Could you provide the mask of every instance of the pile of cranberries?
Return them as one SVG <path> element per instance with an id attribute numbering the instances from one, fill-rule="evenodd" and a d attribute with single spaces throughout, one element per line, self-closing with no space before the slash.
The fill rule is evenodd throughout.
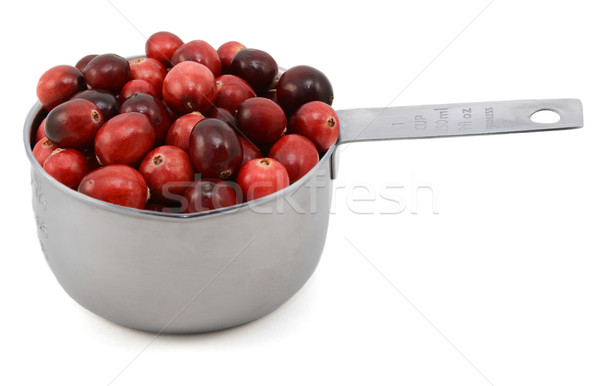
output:
<path id="1" fill-rule="evenodd" d="M 247 48 L 239 42 L 227 42 L 216 50 L 204 40 L 194 40 L 184 44 L 180 38 L 170 32 L 157 32 L 148 39 L 145 47 L 146 57 L 129 60 L 115 54 L 87 55 L 74 66 L 62 65 L 51 68 L 42 75 L 37 86 L 37 97 L 48 114 L 37 130 L 33 154 L 46 172 L 65 185 L 86 195 L 118 205 L 157 211 L 191 213 L 225 207 L 271 194 L 298 180 L 317 164 L 321 155 L 335 143 L 339 134 L 338 117 L 332 108 L 333 90 L 328 78 L 315 68 L 302 65 L 291 68 L 280 75 L 276 61 L 265 51 Z"/>

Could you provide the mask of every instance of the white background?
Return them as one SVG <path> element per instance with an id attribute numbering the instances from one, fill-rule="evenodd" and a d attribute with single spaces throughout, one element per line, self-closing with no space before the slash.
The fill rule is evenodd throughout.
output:
<path id="1" fill-rule="evenodd" d="M 2 112 L 2 219 L 0 273 L 2 316 L 0 320 L 0 385 L 242 384 L 247 385 L 367 384 L 386 385 L 596 385 L 600 383 L 600 300 L 598 221 L 600 215 L 598 87 L 598 23 L 593 1 L 496 0 L 477 18 L 489 0 L 385 2 L 347 2 L 343 7 L 321 1 L 137 2 L 93 1 L 14 3 L 1 14 L 2 42 L 0 105 Z M 335 88 L 335 108 L 368 107 L 512 99 L 573 97 L 583 99 L 587 127 L 580 130 L 500 136 L 350 144 L 341 156 L 341 167 L 326 246 L 316 273 L 294 298 L 271 315 L 244 326 L 212 334 L 158 337 L 113 325 L 81 308 L 65 294 L 46 265 L 37 240 L 31 207 L 29 166 L 22 146 L 22 124 L 34 99 L 38 77 L 54 64 L 73 63 L 86 54 L 114 52 L 125 56 L 144 52 L 145 37 L 158 30 L 171 30 L 184 40 L 203 39 L 216 46 L 231 39 L 270 52 L 281 65 L 311 64 L 327 74 Z M 375 197 L 388 185 L 403 185 L 406 210 L 397 214 L 358 214 L 352 212 L 390 208 L 384 199 L 346 205 L 352 197 L 368 197 L 368 192 L 350 189 L 359 183 L 368 186 Z M 426 191 L 416 204 L 410 193 L 423 183 L 434 188 L 439 214 L 434 214 Z"/>

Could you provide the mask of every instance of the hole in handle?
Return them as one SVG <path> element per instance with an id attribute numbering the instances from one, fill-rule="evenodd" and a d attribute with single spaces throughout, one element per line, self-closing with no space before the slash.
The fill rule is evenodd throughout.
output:
<path id="1" fill-rule="evenodd" d="M 530 116 L 530 120 L 536 123 L 543 123 L 548 124 L 555 123 L 560 121 L 560 115 L 556 112 L 552 110 L 547 109 L 543 109 L 535 112 Z"/>

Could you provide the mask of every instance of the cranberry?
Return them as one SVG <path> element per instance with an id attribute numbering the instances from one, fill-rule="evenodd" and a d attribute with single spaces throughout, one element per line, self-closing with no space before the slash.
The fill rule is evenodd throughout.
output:
<path id="1" fill-rule="evenodd" d="M 260 94 L 270 89 L 278 73 L 278 66 L 275 60 L 267 53 L 263 51 L 255 49 L 245 49 L 238 52 L 233 59 L 230 66 L 230 70 L 232 74 L 240 77 L 245 80 L 253 87 L 256 92 Z"/>
<path id="2" fill-rule="evenodd" d="M 257 158 L 249 161 L 242 166 L 238 173 L 236 182 L 240 187 L 244 195 L 245 201 L 250 201 L 271 194 L 288 186 L 289 184 L 289 177 L 285 168 L 280 162 L 271 158 Z"/>
<path id="3" fill-rule="evenodd" d="M 339 134 L 339 120 L 334 109 L 325 103 L 318 101 L 313 101 L 302 105 L 294 114 L 289 122 L 289 126 L 290 132 L 300 134 L 311 140 L 315 145 L 318 151 L 322 153 L 326 151 L 337 141 Z"/>
<path id="4" fill-rule="evenodd" d="M 74 149 L 56 149 L 47 157 L 43 165 L 44 170 L 58 181 L 72 189 L 77 189 L 81 181 L 88 171 L 88 164 L 86 158 L 81 152 Z"/>
<path id="5" fill-rule="evenodd" d="M 188 213 L 200 212 L 236 205 L 238 201 L 236 192 L 234 188 L 226 182 L 215 178 L 204 178 L 194 182 L 187 188 L 182 205 L 183 212 Z"/>
<path id="6" fill-rule="evenodd" d="M 119 113 L 136 112 L 141 113 L 147 116 L 155 131 L 155 146 L 164 143 L 167 132 L 171 124 L 171 120 L 168 112 L 161 102 L 152 96 L 147 94 L 135 94 L 122 103 Z"/>
<path id="7" fill-rule="evenodd" d="M 240 103 L 247 99 L 256 97 L 256 94 L 250 85 L 242 79 L 236 76 L 227 74 L 221 76 L 216 79 L 217 95 L 216 93 L 215 105 L 219 107 L 227 109 L 231 114 L 235 114 Z"/>
<path id="8" fill-rule="evenodd" d="M 99 161 L 102 165 L 117 164 L 121 164 L 137 166 L 145 155 L 153 148 L 155 137 L 154 130 L 148 118 L 143 114 L 136 112 L 127 112 L 116 116 L 104 124 L 98 132 L 95 139 L 95 151 Z"/>
<path id="9" fill-rule="evenodd" d="M 171 61 L 172 54 L 184 43 L 179 37 L 172 33 L 164 31 L 160 31 L 150 36 L 147 41 L 145 47 L 146 56 L 160 61 L 164 66 L 168 68 L 172 66 Z"/>
<path id="10" fill-rule="evenodd" d="M 157 92 L 162 92 L 162 84 L 167 72 L 162 63 L 155 59 L 151 58 L 137 58 L 129 61 L 131 75 L 131 79 L 138 79 L 145 80 L 150 83 Z"/>
<path id="11" fill-rule="evenodd" d="M 203 115 L 197 112 L 193 112 L 182 116 L 173 122 L 167 133 L 166 142 L 165 140 L 166 145 L 170 145 L 175 146 L 187 152 L 189 149 L 190 135 L 196 123 L 205 118 Z"/>
<path id="12" fill-rule="evenodd" d="M 160 203 L 150 202 L 148 202 L 144 209 L 146 210 L 158 212 L 167 213 L 175 213 L 175 212 L 172 208 Z"/>
<path id="13" fill-rule="evenodd" d="M 277 101 L 282 107 L 289 118 L 300 106 L 308 102 L 317 100 L 331 105 L 333 101 L 333 90 L 331 84 L 326 76 L 320 71 L 310 66 L 300 65 L 289 69 L 282 74 L 277 86 Z"/>
<path id="14" fill-rule="evenodd" d="M 194 180 L 194 169 L 190 159 L 187 153 L 179 148 L 172 146 L 165 145 L 156 148 L 149 152 L 142 161 L 139 170 L 143 176 L 149 187 L 153 200 L 163 203 L 170 203 L 179 202 L 189 184 Z"/>
<path id="15" fill-rule="evenodd" d="M 128 61 L 124 58 L 115 54 L 103 54 L 92 59 L 85 68 L 83 73 L 85 81 L 90 88 L 105 90 L 117 95 L 125 83 L 130 80 L 130 69 Z"/>
<path id="16" fill-rule="evenodd" d="M 276 89 L 269 89 L 264 95 L 264 97 L 273 101 L 277 103 L 277 93 Z"/>
<path id="17" fill-rule="evenodd" d="M 223 108 L 219 107 L 215 107 L 208 113 L 207 117 L 214 118 L 222 121 L 226 123 L 235 130 L 238 131 L 236 120 L 234 116 L 227 110 Z"/>
<path id="18" fill-rule="evenodd" d="M 82 153 L 85 157 L 87 161 L 89 171 L 91 171 L 99 168 L 102 166 L 99 162 L 93 147 L 89 147 L 82 150 L 81 151 Z"/>
<path id="19" fill-rule="evenodd" d="M 119 110 L 119 104 L 116 98 L 110 93 L 106 91 L 100 90 L 86 90 L 77 93 L 70 99 L 84 99 L 89 101 L 95 104 L 100 111 L 105 122 L 118 114 Z"/>
<path id="20" fill-rule="evenodd" d="M 143 176 L 136 170 L 129 166 L 123 165 L 109 165 L 90 172 L 84 177 L 78 187 L 78 191 L 84 194 L 97 199 L 118 205 L 140 209 L 144 208 L 147 202 L 149 194 L 149 190 Z"/>
<path id="21" fill-rule="evenodd" d="M 67 65 L 60 65 L 47 70 L 40 78 L 36 90 L 38 99 L 44 108 L 49 111 L 60 104 L 68 100 L 77 92 L 86 88 L 83 75 L 77 68 Z"/>
<path id="22" fill-rule="evenodd" d="M 269 153 L 269 157 L 275 159 L 284 165 L 289 176 L 290 184 L 298 180 L 314 167 L 319 161 L 319 154 L 314 144 L 307 138 L 297 134 L 290 134 L 282 137 L 273 145 Z"/>
<path id="23" fill-rule="evenodd" d="M 160 96 L 157 91 L 148 81 L 140 79 L 133 79 L 126 83 L 121 90 L 119 97 L 119 101 L 123 102 L 132 96 L 141 93 L 150 95 L 157 98 Z"/>
<path id="24" fill-rule="evenodd" d="M 39 164 L 43 166 L 44 162 L 51 153 L 55 150 L 59 148 L 58 146 L 51 141 L 45 137 L 36 142 L 33 148 L 32 152 L 35 158 Z"/>
<path id="25" fill-rule="evenodd" d="M 242 157 L 242 146 L 235 131 L 224 122 L 213 118 L 207 118 L 198 122 L 193 129 L 190 138 L 190 148 L 189 150 L 192 161 L 197 171 L 204 177 L 214 177 L 223 179 L 227 179 L 234 175 L 241 165 Z"/>
<path id="26" fill-rule="evenodd" d="M 252 159 L 256 158 L 260 158 L 263 156 L 260 150 L 250 141 L 242 136 L 239 136 L 240 143 L 242 144 L 243 152 L 242 165 Z"/>
<path id="27" fill-rule="evenodd" d="M 216 88 L 215 79 L 212 72 L 205 66 L 199 63 L 190 61 L 185 61 L 174 66 L 167 74 L 163 83 L 163 87 L 162 91 L 164 100 L 174 111 L 180 114 L 184 114 L 196 111 L 204 114 L 212 108 L 216 95 Z"/>
<path id="28" fill-rule="evenodd" d="M 63 103 L 51 110 L 46 119 L 45 128 L 46 137 L 56 144 L 60 147 L 69 148 L 84 148 L 90 146 L 93 142 L 96 134 L 104 122 L 102 115 L 96 105 L 88 100 L 80 99 L 75 99 Z"/>
<path id="29" fill-rule="evenodd" d="M 44 118 L 38 127 L 37 132 L 36 130 L 35 142 L 37 142 L 41 139 L 46 137 L 45 132 L 45 124 L 46 118 Z"/>
<path id="30" fill-rule="evenodd" d="M 88 63 L 93 59 L 99 55 L 95 54 L 91 54 L 83 57 L 76 63 L 75 67 L 83 74 L 83 72 Z"/>
<path id="31" fill-rule="evenodd" d="M 208 43 L 202 40 L 193 40 L 179 47 L 173 54 L 171 61 L 173 65 L 186 61 L 192 61 L 200 63 L 204 65 L 213 73 L 214 77 L 221 75 L 221 63 L 217 51 Z"/>
<path id="32" fill-rule="evenodd" d="M 248 99 L 243 102 L 239 105 L 237 114 L 236 116 L 238 127 L 248 138 L 258 144 L 272 144 L 280 138 L 286 127 L 286 117 L 281 107 L 274 102 L 266 98 L 257 97 Z"/>
<path id="33" fill-rule="evenodd" d="M 241 50 L 246 48 L 244 45 L 236 41 L 230 41 L 221 45 L 217 50 L 218 55 L 221 61 L 222 67 L 222 73 L 226 74 L 230 72 L 230 68 L 231 62 L 236 54 Z"/>

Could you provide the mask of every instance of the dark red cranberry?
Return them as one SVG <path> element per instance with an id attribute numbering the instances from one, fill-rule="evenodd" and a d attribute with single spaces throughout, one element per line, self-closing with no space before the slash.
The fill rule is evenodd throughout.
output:
<path id="1" fill-rule="evenodd" d="M 56 149 L 45 159 L 43 166 L 44 170 L 58 181 L 72 189 L 77 189 L 81 181 L 88 171 L 88 164 L 86 158 L 81 152 L 74 149 Z"/>
<path id="2" fill-rule="evenodd" d="M 40 78 L 36 90 L 38 99 L 44 108 L 49 111 L 60 104 L 70 99 L 72 95 L 86 88 L 83 75 L 77 68 L 67 65 L 60 65 L 47 70 Z"/>
<path id="3" fill-rule="evenodd" d="M 238 128 L 252 141 L 256 143 L 271 144 L 278 140 L 283 133 L 286 127 L 286 117 L 281 107 L 271 100 L 260 97 L 247 99 L 239 105 L 236 117 Z"/>
<path id="4" fill-rule="evenodd" d="M 183 212 L 190 213 L 200 212 L 236 205 L 238 202 L 236 192 L 227 182 L 213 178 L 203 178 L 196 181 L 187 188 L 182 205 Z"/>
<path id="5" fill-rule="evenodd" d="M 115 54 L 103 54 L 92 59 L 85 68 L 83 73 L 85 81 L 90 88 L 95 89 L 99 89 L 108 91 L 114 94 L 118 94 L 125 83 L 130 80 L 130 69 L 128 61 L 124 58 Z"/>
<path id="6" fill-rule="evenodd" d="M 230 72 L 230 68 L 231 62 L 237 53 L 241 50 L 246 48 L 244 45 L 236 41 L 230 41 L 221 45 L 217 50 L 218 55 L 221 61 L 222 67 L 222 73 L 226 74 Z"/>
<path id="7" fill-rule="evenodd" d="M 179 148 L 187 152 L 189 149 L 190 135 L 196 123 L 205 118 L 203 115 L 197 112 L 193 112 L 182 116 L 173 122 L 167 133 L 167 136 L 165 141 L 166 145 L 171 145 Z"/>
<path id="8" fill-rule="evenodd" d="M 116 116 L 104 124 L 98 132 L 95 139 L 95 151 L 99 161 L 102 165 L 119 164 L 137 166 L 146 154 L 153 148 L 155 139 L 154 129 L 146 115 L 136 112 L 127 112 Z"/>
<path id="9" fill-rule="evenodd" d="M 150 83 L 157 92 L 162 92 L 162 84 L 167 72 L 162 63 L 155 59 L 151 58 L 137 58 L 129 61 L 131 75 L 131 79 L 137 79 L 144 80 Z"/>
<path id="10" fill-rule="evenodd" d="M 147 210 L 158 212 L 167 213 L 175 213 L 174 209 L 163 204 L 154 202 L 148 202 L 144 209 Z"/>
<path id="11" fill-rule="evenodd" d="M 256 97 L 256 94 L 250 85 L 246 81 L 236 76 L 227 74 L 221 76 L 216 79 L 217 95 L 216 93 L 215 105 L 219 107 L 224 108 L 234 115 L 240 103 L 247 99 Z"/>
<path id="12" fill-rule="evenodd" d="M 231 63 L 230 70 L 232 74 L 240 77 L 248 82 L 258 94 L 260 94 L 270 89 L 278 73 L 278 66 L 275 60 L 267 53 L 263 51 L 255 49 L 243 49 L 236 54 Z"/>
<path id="13" fill-rule="evenodd" d="M 249 161 L 242 166 L 238 173 L 236 181 L 240 187 L 244 195 L 245 201 L 250 201 L 271 194 L 288 186 L 289 184 L 289 178 L 285 167 L 278 161 L 271 158 L 257 158 Z"/>
<path id="14" fill-rule="evenodd" d="M 118 114 L 119 110 L 119 104 L 115 96 L 110 93 L 106 91 L 100 90 L 86 90 L 77 93 L 70 99 L 76 99 L 76 98 L 88 100 L 96 105 L 100 111 L 103 117 L 104 121 L 106 121 Z"/>
<path id="15" fill-rule="evenodd" d="M 152 96 L 147 94 L 137 94 L 132 96 L 123 102 L 120 109 L 119 113 L 136 112 L 145 114 L 154 128 L 155 134 L 155 146 L 163 144 L 168 130 L 171 124 L 169 113 L 160 101 Z"/>
<path id="16" fill-rule="evenodd" d="M 221 63 L 217 51 L 208 43 L 202 40 L 193 40 L 179 47 L 173 54 L 171 61 L 173 65 L 186 61 L 192 61 L 200 63 L 204 65 L 213 73 L 214 77 L 221 75 Z"/>
<path id="17" fill-rule="evenodd" d="M 224 122 L 213 118 L 207 118 L 200 121 L 195 125 L 190 137 L 190 155 L 195 168 L 203 177 L 214 177 L 223 179 L 227 179 L 234 175 L 241 165 L 242 157 L 242 146 L 235 131 L 228 125 Z"/>
<path id="18" fill-rule="evenodd" d="M 301 134 L 311 140 L 315 145 L 318 151 L 322 153 L 326 151 L 337 141 L 339 134 L 339 120 L 335 111 L 332 107 L 325 103 L 318 101 L 313 101 L 302 105 L 293 115 L 289 122 L 288 127 L 291 133 Z"/>
<path id="19" fill-rule="evenodd" d="M 85 157 L 87 161 L 89 171 L 91 171 L 100 168 L 101 166 L 95 153 L 94 146 L 81 150 L 82 153 Z"/>
<path id="20" fill-rule="evenodd" d="M 32 152 L 35 158 L 39 164 L 43 166 L 44 162 L 51 153 L 55 150 L 59 148 L 58 146 L 51 141 L 45 137 L 36 142 L 35 146 L 33 147 Z"/>
<path id="21" fill-rule="evenodd" d="M 118 205 L 141 209 L 145 208 L 149 195 L 149 190 L 143 176 L 136 170 L 129 166 L 123 165 L 112 165 L 105 166 L 90 172 L 83 178 L 78 188 L 79 192 L 97 199 Z"/>
<path id="22" fill-rule="evenodd" d="M 36 144 L 40 139 L 45 138 L 45 124 L 46 118 L 44 118 L 38 127 L 36 133 L 35 140 Z"/>
<path id="23" fill-rule="evenodd" d="M 277 101 L 289 117 L 302 105 L 311 101 L 321 101 L 331 106 L 334 98 L 331 84 L 327 77 L 320 71 L 310 66 L 302 65 L 291 68 L 284 72 L 279 80 L 277 87 Z"/>
<path id="24" fill-rule="evenodd" d="M 150 190 L 153 200 L 166 204 L 180 202 L 185 190 L 194 179 L 194 169 L 189 156 L 186 152 L 177 147 L 165 145 L 156 148 L 151 151 L 145 156 L 140 165 L 139 170 L 147 183 Z"/>
<path id="25" fill-rule="evenodd" d="M 121 90 L 119 95 L 119 99 L 122 103 L 130 97 L 137 94 L 147 94 L 157 98 L 160 97 L 158 93 L 150 83 L 145 80 L 137 79 L 133 79 L 126 83 Z"/>
<path id="26" fill-rule="evenodd" d="M 203 114 L 209 111 L 213 106 L 216 95 L 216 88 L 215 79 L 212 72 L 205 66 L 199 63 L 191 61 L 184 61 L 174 66 L 167 74 L 163 83 L 163 87 L 162 91 L 165 102 L 176 112 L 182 115 L 195 111 L 198 111 Z"/>
<path id="27" fill-rule="evenodd" d="M 75 66 L 83 75 L 83 72 L 88 63 L 93 59 L 99 55 L 96 54 L 91 54 L 83 57 L 79 60 Z"/>
<path id="28" fill-rule="evenodd" d="M 263 156 L 260 150 L 251 142 L 242 136 L 239 136 L 240 143 L 242 144 L 243 152 L 242 165 L 252 159 L 257 158 L 262 158 Z"/>
<path id="29" fill-rule="evenodd" d="M 101 112 L 94 103 L 83 99 L 75 99 L 63 103 L 51 110 L 46 119 L 45 128 L 46 137 L 59 146 L 65 148 L 77 148 L 81 149 L 92 145 L 96 134 L 104 122 Z"/>
<path id="30" fill-rule="evenodd" d="M 277 93 L 276 89 L 269 89 L 264 95 L 264 97 L 273 101 L 277 103 Z"/>
<path id="31" fill-rule="evenodd" d="M 146 56 L 158 60 L 167 68 L 172 67 L 171 60 L 173 53 L 184 43 L 179 37 L 172 33 L 164 31 L 160 31 L 150 36 L 147 41 L 145 47 Z"/>
<path id="32" fill-rule="evenodd" d="M 234 116 L 227 110 L 223 108 L 219 107 L 215 107 L 207 113 L 207 117 L 212 118 L 218 119 L 226 123 L 235 130 L 238 131 L 237 124 Z"/>
<path id="33" fill-rule="evenodd" d="M 273 145 L 269 153 L 269 157 L 275 159 L 284 165 L 289 176 L 290 184 L 295 182 L 312 169 L 319 161 L 319 154 L 314 144 L 307 138 L 297 134 L 290 134 L 282 137 Z"/>

